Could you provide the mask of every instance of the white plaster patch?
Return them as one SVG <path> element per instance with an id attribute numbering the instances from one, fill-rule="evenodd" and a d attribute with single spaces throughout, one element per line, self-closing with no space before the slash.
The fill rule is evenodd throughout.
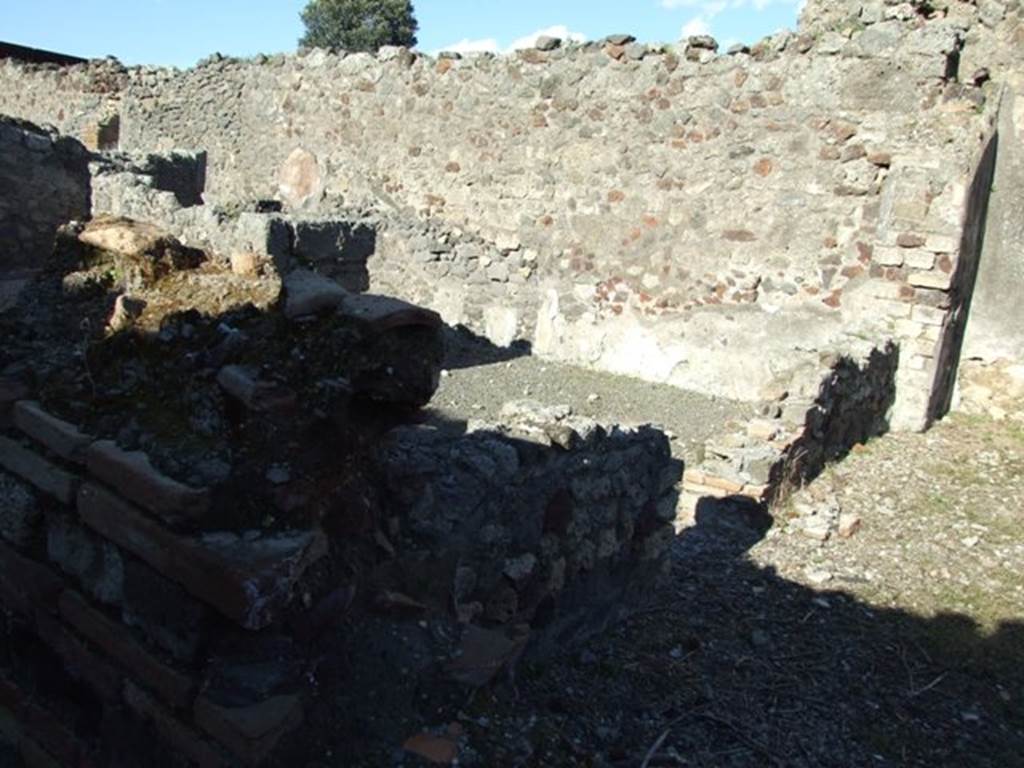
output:
<path id="1" fill-rule="evenodd" d="M 509 307 L 501 306 L 492 306 L 484 309 L 485 334 L 490 341 L 500 347 L 508 347 L 516 340 L 518 333 L 519 316 L 515 310 Z"/>

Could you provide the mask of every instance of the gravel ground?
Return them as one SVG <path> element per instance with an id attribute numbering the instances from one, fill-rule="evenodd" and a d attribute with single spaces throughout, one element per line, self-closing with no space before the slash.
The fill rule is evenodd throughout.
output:
<path id="1" fill-rule="evenodd" d="M 462 429 L 470 418 L 497 422 L 502 405 L 512 400 L 533 399 L 545 405 L 570 405 L 574 413 L 606 423 L 635 424 L 650 423 L 662 427 L 670 435 L 675 455 L 692 460 L 708 439 L 723 433 L 727 422 L 733 419 L 748 420 L 754 413 L 751 405 L 703 395 L 632 378 L 599 372 L 505 350 L 497 350 L 483 343 L 454 337 L 449 343 L 447 367 L 428 411 L 430 422 L 442 428 Z"/>
<path id="2" fill-rule="evenodd" d="M 674 552 L 674 581 L 657 606 L 565 658 L 518 669 L 516 681 L 479 691 L 465 706 L 436 714 L 422 725 L 460 736 L 460 765 L 499 766 L 973 766 L 1008 768 L 1024 763 L 1024 428 L 955 415 L 925 435 L 893 435 L 871 442 L 827 473 L 772 518 L 736 508 L 701 508 L 695 525 L 680 534 Z M 849 539 L 810 540 L 789 517 L 790 510 L 825 499 L 862 519 L 861 528 Z M 398 764 L 420 765 L 408 756 Z"/>

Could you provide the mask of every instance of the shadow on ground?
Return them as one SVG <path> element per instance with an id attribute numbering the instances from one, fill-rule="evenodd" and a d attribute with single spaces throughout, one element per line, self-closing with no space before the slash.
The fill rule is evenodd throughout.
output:
<path id="1" fill-rule="evenodd" d="M 656 605 L 639 613 L 631 621 L 562 660 L 519 670 L 518 683 L 479 693 L 463 708 L 433 715 L 433 721 L 457 720 L 468 735 L 461 765 L 542 766 L 932 766 L 961 765 L 1003 767 L 1024 765 L 1024 620 L 1005 623 L 993 634 L 986 634 L 967 616 L 951 614 L 925 618 L 902 611 L 870 607 L 840 590 L 817 591 L 786 580 L 748 561 L 747 552 L 768 532 L 773 520 L 762 512 L 729 502 L 701 505 L 694 525 L 678 538 L 673 555 L 673 586 Z"/>

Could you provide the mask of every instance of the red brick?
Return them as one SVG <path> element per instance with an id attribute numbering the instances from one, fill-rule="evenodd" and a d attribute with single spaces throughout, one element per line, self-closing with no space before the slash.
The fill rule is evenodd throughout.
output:
<path id="1" fill-rule="evenodd" d="M 208 510 L 210 503 L 209 492 L 204 489 L 195 489 L 167 477 L 152 467 L 146 454 L 138 451 L 124 451 L 112 441 L 98 441 L 90 446 L 86 453 L 86 462 L 89 472 L 115 489 L 123 496 L 169 522 L 200 519 Z"/>
<path id="2" fill-rule="evenodd" d="M 290 602 L 294 585 L 308 566 L 328 553 L 326 537 L 319 531 L 247 541 L 230 534 L 209 535 L 200 540 L 177 535 L 147 517 L 136 508 L 97 485 L 85 484 L 79 493 L 78 510 L 84 522 L 99 533 L 135 555 L 166 577 L 180 584 L 190 593 L 247 629 L 261 629 L 271 624 L 280 610 Z"/>
<path id="3" fill-rule="evenodd" d="M 13 421 L 15 426 L 35 441 L 63 459 L 84 465 L 84 451 L 93 440 L 90 436 L 82 433 L 73 425 L 48 414 L 36 401 L 20 401 L 13 408 Z"/>
<path id="4" fill-rule="evenodd" d="M 754 166 L 754 171 L 758 176 L 765 177 L 771 174 L 774 168 L 774 162 L 769 158 L 761 158 Z"/>
<path id="5" fill-rule="evenodd" d="M 133 640 L 129 630 L 90 606 L 84 598 L 72 591 L 67 591 L 61 596 L 59 606 L 61 616 L 81 634 L 97 646 L 144 684 L 158 693 L 163 699 L 174 707 L 185 708 L 191 703 L 196 687 L 195 681 L 188 676 L 166 665 Z"/>
<path id="6" fill-rule="evenodd" d="M 124 699 L 129 708 L 142 720 L 149 722 L 158 736 L 179 754 L 186 756 L 199 768 L 218 768 L 225 763 L 217 749 L 206 741 L 200 734 L 180 721 L 168 710 L 130 681 L 126 681 L 124 687 Z"/>
<path id="7" fill-rule="evenodd" d="M 301 725 L 304 717 L 301 700 L 297 695 L 275 697 L 263 702 L 246 707 L 232 708 L 219 706 L 204 695 L 198 698 L 195 707 L 195 719 L 197 724 L 220 742 L 247 765 L 255 765 L 263 761 L 286 733 Z"/>
<path id="8" fill-rule="evenodd" d="M 841 306 L 842 302 L 842 289 L 832 291 L 829 296 L 822 300 L 824 304 L 832 308 L 837 308 Z"/>
<path id="9" fill-rule="evenodd" d="M 923 246 L 926 242 L 926 237 L 912 233 L 902 233 L 897 236 L 897 245 L 903 248 L 918 248 Z"/>
<path id="10" fill-rule="evenodd" d="M 25 616 L 31 617 L 38 608 L 55 612 L 58 599 L 63 587 L 62 579 L 44 565 L 24 557 L 19 554 L 5 544 L 0 543 L 0 596 L 6 605 Z"/>
<path id="11" fill-rule="evenodd" d="M 65 471 L 11 439 L 0 436 L 0 466 L 25 480 L 41 491 L 68 505 L 72 505 L 79 482 L 77 477 Z"/>

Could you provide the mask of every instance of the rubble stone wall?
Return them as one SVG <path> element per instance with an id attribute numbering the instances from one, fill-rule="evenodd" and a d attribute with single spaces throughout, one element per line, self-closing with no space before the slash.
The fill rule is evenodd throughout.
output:
<path id="1" fill-rule="evenodd" d="M 872 2 L 813 3 L 798 33 L 781 33 L 734 55 L 720 55 L 703 39 L 662 47 L 607 42 L 499 57 L 433 58 L 387 48 L 376 56 L 315 51 L 241 61 L 216 57 L 189 71 L 119 67 L 111 61 L 63 70 L 7 63 L 0 67 L 0 110 L 82 132 L 118 114 L 120 148 L 164 151 L 177 147 L 208 150 L 207 203 L 282 198 L 290 209 L 316 219 L 353 206 L 430 219 L 449 237 L 440 244 L 400 231 L 381 236 L 366 268 L 373 287 L 438 309 L 450 324 L 464 323 L 498 340 L 525 339 L 541 354 L 752 401 L 768 396 L 780 374 L 805 363 L 804 349 L 820 349 L 864 325 L 894 326 L 903 346 L 896 426 L 925 426 L 947 326 L 951 276 L 957 269 L 969 187 L 994 124 L 1007 69 L 993 67 L 987 80 L 966 69 L 999 57 L 1022 32 L 1016 0 L 976 4 L 956 1 L 927 5 Z"/>
<path id="2" fill-rule="evenodd" d="M 208 501 L 201 490 L 190 489 L 157 472 L 142 455 L 123 452 L 112 442 L 95 440 L 23 397 L 28 393 L 11 382 L 0 383 L 0 414 L 7 433 L 0 437 L 0 504 L 3 510 L 0 549 L 0 597 L 7 612 L 2 675 L 3 705 L 24 724 L 17 740 L 23 751 L 40 748 L 63 766 L 89 759 L 101 732 L 82 727 L 88 717 L 123 717 L 124 710 L 153 727 L 162 740 L 199 765 L 231 765 L 231 753 L 247 764 L 302 720 L 301 687 L 279 675 L 265 695 L 232 700 L 217 691 L 216 675 L 244 672 L 245 658 L 209 660 L 218 654 L 210 639 L 222 641 L 243 628 L 253 634 L 249 649 L 260 644 L 256 631 L 271 625 L 285 609 L 305 571 L 328 553 L 324 535 L 317 532 L 266 535 L 188 534 L 164 521 L 200 511 Z M 69 676 L 69 682 L 47 695 L 38 678 L 45 657 L 53 657 Z M 67 710 L 75 685 L 82 686 L 86 711 Z M 18 637 L 34 637 L 32 653 L 24 652 Z M 105 744 L 107 749 L 124 747 L 124 734 Z"/>
<path id="3" fill-rule="evenodd" d="M 860 341 L 839 353 L 821 354 L 816 374 L 803 376 L 804 386 L 787 393 L 780 401 L 763 405 L 760 415 L 730 433 L 721 435 L 706 444 L 702 462 L 688 467 L 683 477 L 681 510 L 685 519 L 704 498 L 745 500 L 775 506 L 818 476 L 829 463 L 840 460 L 858 445 L 885 433 L 890 427 L 887 416 L 895 400 L 899 350 L 895 343 Z"/>
<path id="4" fill-rule="evenodd" d="M 676 513 L 676 485 L 683 467 L 670 459 L 667 438 L 652 427 L 606 429 L 594 422 L 530 403 L 510 403 L 505 410 L 511 426 L 475 424 L 471 432 L 456 440 L 435 430 L 404 428 L 393 433 L 381 448 L 385 491 L 409 538 L 438 563 L 456 563 L 451 598 L 464 619 L 513 624 L 529 621 L 534 628 L 532 646 L 548 654 L 598 633 L 645 601 L 644 593 L 663 576 Z"/>
<path id="5" fill-rule="evenodd" d="M 51 250 L 57 228 L 71 219 L 80 219 L 89 216 L 91 202 L 87 152 L 77 141 L 23 122 L 0 117 L 0 270 L 38 267 Z"/>
<path id="6" fill-rule="evenodd" d="M 210 490 L 183 485 L 152 466 L 146 455 L 85 434 L 30 400 L 24 386 L 0 379 L 0 600 L 3 604 L 0 703 L 19 723 L 15 739 L 24 754 L 39 750 L 61 765 L 134 765 L 157 756 L 156 743 L 171 748 L 178 759 L 157 765 L 263 765 L 274 752 L 302 755 L 302 737 L 281 741 L 304 723 L 324 642 L 350 644 L 347 658 L 359 669 L 376 669 L 371 685 L 417 692 L 441 679 L 477 687 L 501 671 L 505 662 L 490 653 L 550 654 L 605 628 L 609 622 L 644 605 L 666 569 L 675 508 L 674 485 L 682 469 L 670 459 L 667 437 L 653 428 L 609 428 L 529 403 L 511 405 L 503 425 L 478 425 L 465 437 L 420 427 L 393 430 L 380 445 L 382 517 L 374 538 L 352 531 L 331 539 L 321 530 L 195 532 L 212 503 Z M 375 566 L 360 574 L 328 564 L 358 549 L 361 536 Z M 381 648 L 402 633 L 416 638 L 378 669 Z M 359 629 L 327 632 L 344 620 Z M 365 647 L 357 639 L 375 631 Z"/>

